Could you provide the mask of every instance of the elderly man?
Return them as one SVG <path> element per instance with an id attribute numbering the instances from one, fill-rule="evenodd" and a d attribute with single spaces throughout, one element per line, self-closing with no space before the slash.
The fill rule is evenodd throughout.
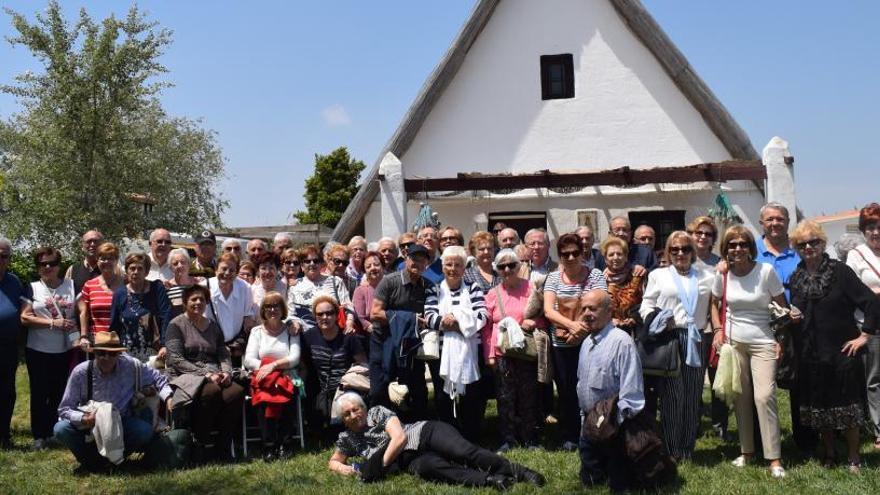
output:
<path id="1" fill-rule="evenodd" d="M 593 247 L 595 243 L 595 239 L 593 231 L 589 226 L 579 226 L 574 232 L 581 240 L 583 245 L 584 263 L 589 269 L 605 270 L 606 265 L 604 258 L 599 250 Z"/>
<path id="2" fill-rule="evenodd" d="M 377 252 L 379 253 L 382 266 L 386 273 L 390 273 L 396 270 L 396 265 L 399 253 L 397 246 L 393 238 L 387 237 L 382 237 L 377 244 Z"/>
<path id="3" fill-rule="evenodd" d="M 544 229 L 536 228 L 528 231 L 524 237 L 525 245 L 528 249 L 528 263 L 523 263 L 520 274 L 521 277 L 533 281 L 558 269 L 558 263 L 550 259 L 549 253 L 550 247 L 550 241 L 547 233 Z"/>
<path id="4" fill-rule="evenodd" d="M 8 271 L 9 264 L 12 253 L 11 243 L 6 238 L 0 238 L 0 449 L 12 448 L 12 441 L 10 431 L 11 420 L 16 399 L 15 379 L 18 362 L 18 352 L 17 341 L 21 328 L 21 321 L 20 316 L 23 304 L 32 298 L 30 284 L 23 284 L 15 275 Z"/>
<path id="5" fill-rule="evenodd" d="M 59 409 L 59 419 L 54 428 L 55 438 L 72 452 L 85 471 L 102 471 L 109 466 L 108 461 L 100 456 L 95 442 L 87 441 L 87 436 L 96 425 L 96 418 L 99 414 L 88 405 L 90 401 L 110 403 L 121 419 L 122 435 L 124 452 L 113 454 L 113 449 L 108 449 L 107 453 L 117 465 L 129 453 L 142 450 L 153 438 L 154 430 L 148 408 L 139 412 L 133 409 L 132 402 L 137 392 L 158 393 L 170 412 L 172 391 L 166 377 L 153 367 L 142 365 L 135 359 L 123 353 L 126 349 L 120 342 L 116 332 L 98 332 L 90 349 L 96 359 L 78 364 L 71 373 Z M 136 372 L 139 376 L 141 390 L 136 390 Z M 104 439 L 108 444 L 113 439 Z"/>
<path id="6" fill-rule="evenodd" d="M 642 224 L 635 229 L 633 236 L 633 243 L 649 246 L 653 251 L 656 241 L 656 234 L 654 229 L 650 225 Z"/>
<path id="7" fill-rule="evenodd" d="M 234 254 L 241 259 L 241 255 L 242 251 L 241 244 L 237 239 L 233 238 L 226 238 L 221 244 L 221 254 L 229 253 Z"/>
<path id="8" fill-rule="evenodd" d="M 190 274 L 196 276 L 202 276 L 208 278 L 215 276 L 216 264 L 216 238 L 213 232 L 205 230 L 195 236 L 196 250 L 196 258 L 192 261 L 190 269 Z"/>
<path id="9" fill-rule="evenodd" d="M 590 332 L 582 346 L 579 354 L 577 391 L 580 407 L 585 414 L 601 401 L 617 396 L 617 418 L 608 418 L 620 424 L 639 413 L 645 406 L 643 378 L 639 355 L 635 343 L 627 333 L 612 324 L 611 298 L 605 290 L 595 289 L 588 292 L 583 299 L 584 319 Z M 579 450 L 581 462 L 580 477 L 583 484 L 587 486 L 602 484 L 607 481 L 612 491 L 625 490 L 631 481 L 628 468 L 630 464 L 621 451 L 595 446 L 583 433 L 580 439 Z"/>
<path id="10" fill-rule="evenodd" d="M 416 240 L 418 244 L 424 247 L 427 253 L 430 262 L 428 266 L 424 271 L 423 276 L 434 284 L 438 284 L 443 280 L 444 276 L 442 272 L 442 263 L 438 251 L 438 234 L 435 228 L 427 226 L 419 230 Z"/>
<path id="11" fill-rule="evenodd" d="M 656 267 L 657 263 L 657 259 L 652 247 L 633 242 L 633 231 L 629 220 L 626 217 L 618 216 L 611 219 L 609 223 L 609 234 L 619 238 L 629 244 L 629 257 L 628 261 L 633 268 L 633 275 L 645 277 L 648 271 Z"/>
<path id="12" fill-rule="evenodd" d="M 423 275 L 430 261 L 426 248 L 418 243 L 409 248 L 404 268 L 400 271 L 382 278 L 375 290 L 370 314 L 373 330 L 370 335 L 370 404 L 391 406 L 388 396 L 388 384 L 397 377 L 396 356 L 400 355 L 400 348 L 389 342 L 392 337 L 392 329 L 388 312 L 395 311 L 400 322 L 404 316 L 412 319 L 414 325 L 417 321 L 421 328 L 425 321 L 416 315 L 424 314 L 425 302 L 430 297 L 436 297 L 436 286 Z M 424 412 L 427 402 L 427 391 L 424 375 L 424 361 L 417 361 L 422 364 L 408 377 L 402 377 L 409 388 L 415 408 L 418 412 Z"/>
<path id="13" fill-rule="evenodd" d="M 97 248 L 104 242 L 103 235 L 97 230 L 88 230 L 82 237 L 82 250 L 84 254 L 84 260 L 80 263 L 75 263 L 70 266 L 65 274 L 65 278 L 69 278 L 73 280 L 75 293 L 79 294 L 85 282 L 101 274 L 98 264 Z"/>
<path id="14" fill-rule="evenodd" d="M 513 249 L 517 245 L 521 243 L 520 238 L 518 233 L 515 229 L 507 227 L 502 229 L 497 235 L 497 241 L 499 246 L 499 250 L 508 248 Z"/>
<path id="15" fill-rule="evenodd" d="M 265 241 L 261 239 L 255 238 L 247 242 L 246 248 L 248 259 L 253 260 L 260 256 L 264 253 L 268 251 L 268 246 Z"/>
<path id="16" fill-rule="evenodd" d="M 289 233 L 285 232 L 278 232 L 274 237 L 272 245 L 272 249 L 275 254 L 280 258 L 284 251 L 285 250 L 293 246 L 294 242 L 292 237 Z"/>
<path id="17" fill-rule="evenodd" d="M 150 259 L 150 270 L 146 278 L 148 280 L 159 280 L 165 282 L 173 279 L 174 277 L 168 257 L 171 250 L 172 239 L 169 231 L 163 228 L 159 228 L 152 231 L 149 238 L 150 251 L 149 255 Z"/>

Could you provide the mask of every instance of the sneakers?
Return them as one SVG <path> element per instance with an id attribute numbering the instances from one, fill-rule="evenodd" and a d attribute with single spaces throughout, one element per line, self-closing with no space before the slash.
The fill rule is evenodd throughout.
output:
<path id="1" fill-rule="evenodd" d="M 545 477 L 541 474 L 525 466 L 518 464 L 513 464 L 512 466 L 516 481 L 521 482 L 527 482 L 537 487 L 541 487 L 545 485 L 546 481 Z"/>
<path id="2" fill-rule="evenodd" d="M 515 478 L 509 476 L 498 474 L 495 474 L 487 476 L 486 481 L 486 486 L 489 486 L 499 491 L 505 491 L 511 488 L 516 482 Z"/>
<path id="3" fill-rule="evenodd" d="M 772 477 L 778 479 L 784 478 L 786 475 L 785 469 L 781 466 L 771 466 L 770 471 Z"/>
<path id="4" fill-rule="evenodd" d="M 748 464 L 748 460 L 746 456 L 742 455 L 739 456 L 730 463 L 735 467 L 740 468 L 744 467 Z"/>

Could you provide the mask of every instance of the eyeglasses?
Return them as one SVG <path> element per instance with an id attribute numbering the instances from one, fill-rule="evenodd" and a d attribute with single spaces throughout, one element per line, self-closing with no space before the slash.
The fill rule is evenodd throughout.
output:
<path id="1" fill-rule="evenodd" d="M 240 252 L 241 250 L 241 246 L 239 245 L 231 245 L 233 246 L 228 246 L 224 247 L 224 250 L 228 252 Z"/>
<path id="2" fill-rule="evenodd" d="M 40 268 L 49 268 L 56 267 L 60 265 L 60 260 L 54 260 L 52 261 L 48 261 L 38 262 L 37 265 Z"/>
<path id="3" fill-rule="evenodd" d="M 283 262 L 283 264 L 287 266 L 299 266 L 300 264 L 301 263 L 297 260 L 288 260 Z"/>
<path id="4" fill-rule="evenodd" d="M 865 225 L 864 230 L 865 232 L 874 231 L 880 231 L 880 223 L 870 223 L 872 224 Z"/>
<path id="5" fill-rule="evenodd" d="M 343 265 L 348 264 L 349 261 L 346 259 L 338 259 L 334 258 L 333 260 L 332 258 L 333 263 L 337 265 Z"/>
<path id="6" fill-rule="evenodd" d="M 303 264 L 309 265 L 312 264 L 321 264 L 322 261 L 319 259 L 312 258 L 308 258 L 304 260 L 303 259 Z"/>
<path id="7" fill-rule="evenodd" d="M 710 238 L 714 237 L 714 233 L 710 231 L 697 230 L 691 234 L 695 237 L 710 237 Z"/>
<path id="8" fill-rule="evenodd" d="M 498 270 L 502 271 L 515 269 L 518 265 L 519 263 L 515 262 L 512 262 L 508 263 L 500 264 L 496 265 L 496 266 Z"/>
<path id="9" fill-rule="evenodd" d="M 265 264 L 260 266 L 258 269 L 261 272 L 272 272 L 276 271 L 276 269 L 275 265 L 271 264 Z"/>
<path id="10" fill-rule="evenodd" d="M 102 241 L 102 239 L 87 239 L 83 241 L 86 244 L 100 244 Z"/>
<path id="11" fill-rule="evenodd" d="M 160 245 L 169 245 L 173 242 L 171 240 L 163 239 L 156 239 L 158 240 L 154 240 L 153 242 Z"/>
<path id="12" fill-rule="evenodd" d="M 692 246 L 687 245 L 685 246 L 676 246 L 672 247 L 669 249 L 670 253 L 674 255 L 685 254 L 690 254 L 693 250 Z"/>
<path id="13" fill-rule="evenodd" d="M 743 249 L 748 249 L 749 245 L 749 243 L 745 241 L 732 241 L 728 243 L 728 250 Z"/>
<path id="14" fill-rule="evenodd" d="M 575 259 L 579 257 L 582 253 L 578 250 L 574 250 L 576 251 L 564 251 L 559 253 L 561 259 Z"/>
<path id="15" fill-rule="evenodd" d="M 335 317 L 337 313 L 337 311 L 328 311 L 324 312 L 315 312 L 315 316 L 318 318 L 326 318 Z"/>
<path id="16" fill-rule="evenodd" d="M 280 311 L 282 307 L 280 304 L 268 304 L 263 307 L 267 311 Z"/>
<path id="17" fill-rule="evenodd" d="M 407 243 L 402 243 L 399 245 L 400 249 L 407 249 L 411 247 L 416 243 L 413 242 L 405 242 Z"/>
<path id="18" fill-rule="evenodd" d="M 796 244 L 797 247 L 802 250 L 808 248 L 815 248 L 820 246 L 822 242 L 820 239 L 811 239 Z"/>
<path id="19" fill-rule="evenodd" d="M 93 352 L 96 358 L 97 357 L 101 358 L 110 357 L 115 357 L 119 355 L 120 354 L 116 352 L 106 351 L 103 351 L 97 350 Z"/>
<path id="20" fill-rule="evenodd" d="M 454 236 L 447 236 L 445 237 L 441 237 L 440 240 L 442 242 L 458 242 L 458 238 Z"/>
<path id="21" fill-rule="evenodd" d="M 433 234 L 421 234 L 416 238 L 419 240 L 426 240 L 430 239 L 431 240 L 436 240 L 436 236 Z"/>

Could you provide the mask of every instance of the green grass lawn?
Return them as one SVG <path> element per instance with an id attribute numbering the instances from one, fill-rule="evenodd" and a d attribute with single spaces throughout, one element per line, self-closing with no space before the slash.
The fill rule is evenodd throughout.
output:
<path id="1" fill-rule="evenodd" d="M 232 465 L 215 465 L 172 472 L 144 472 L 134 463 L 117 474 L 80 476 L 72 474 L 77 463 L 68 452 L 58 449 L 40 452 L 30 452 L 27 380 L 25 368 L 21 365 L 18 376 L 18 399 L 13 420 L 15 450 L 0 452 L 0 493 L 128 493 L 147 494 L 278 493 L 365 494 L 380 493 L 427 493 L 431 494 L 494 493 L 494 490 L 467 490 L 460 487 L 427 483 L 409 475 L 399 475 L 381 483 L 368 485 L 329 472 L 326 467 L 331 449 L 311 444 L 306 450 L 283 462 L 267 463 L 256 459 Z M 877 493 L 880 488 L 880 474 L 875 467 L 880 459 L 866 442 L 863 447 L 864 457 L 869 467 L 859 477 L 848 474 L 844 468 L 824 469 L 814 461 L 806 462 L 796 458 L 791 440 L 787 393 L 779 394 L 784 439 L 783 448 L 788 476 L 783 480 L 773 480 L 763 464 L 740 469 L 730 466 L 729 461 L 739 454 L 737 444 L 725 444 L 714 438 L 700 438 L 693 460 L 680 465 L 680 483 L 665 490 L 671 493 L 713 493 L 728 494 L 775 493 L 859 494 Z M 579 461 L 576 454 L 550 450 L 535 452 L 514 449 L 507 457 L 542 472 L 549 479 L 542 491 L 548 493 L 585 492 L 578 480 Z M 487 445 L 497 446 L 497 422 L 493 400 L 487 415 L 485 428 Z M 510 493 L 534 493 L 539 489 L 519 483 Z M 594 493 L 605 493 L 605 489 L 593 489 Z M 551 430 L 549 442 L 555 443 Z"/>

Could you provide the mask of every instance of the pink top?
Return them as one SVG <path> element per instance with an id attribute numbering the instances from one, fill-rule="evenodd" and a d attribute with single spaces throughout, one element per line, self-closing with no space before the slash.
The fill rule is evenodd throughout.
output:
<path id="1" fill-rule="evenodd" d="M 498 335 L 498 325 L 504 317 L 497 299 L 499 291 L 502 296 L 506 316 L 511 317 L 519 323 L 523 321 L 523 313 L 533 288 L 527 280 L 523 280 L 517 288 L 510 292 L 501 284 L 487 291 L 485 297 L 485 302 L 489 317 L 489 321 L 481 332 L 484 356 L 486 359 L 502 357 L 495 345 Z M 536 317 L 535 321 L 537 328 L 546 328 L 546 320 L 542 317 Z"/>
<path id="2" fill-rule="evenodd" d="M 362 332 L 365 333 L 370 324 L 370 319 L 369 319 L 375 288 L 368 284 L 364 285 L 358 285 L 355 289 L 352 299 L 352 303 L 361 326 Z"/>
<path id="3" fill-rule="evenodd" d="M 84 284 L 80 297 L 87 305 L 91 322 L 90 333 L 94 333 L 108 331 L 110 326 L 110 315 L 113 295 L 112 291 L 105 290 L 101 282 L 101 275 L 89 280 Z"/>

